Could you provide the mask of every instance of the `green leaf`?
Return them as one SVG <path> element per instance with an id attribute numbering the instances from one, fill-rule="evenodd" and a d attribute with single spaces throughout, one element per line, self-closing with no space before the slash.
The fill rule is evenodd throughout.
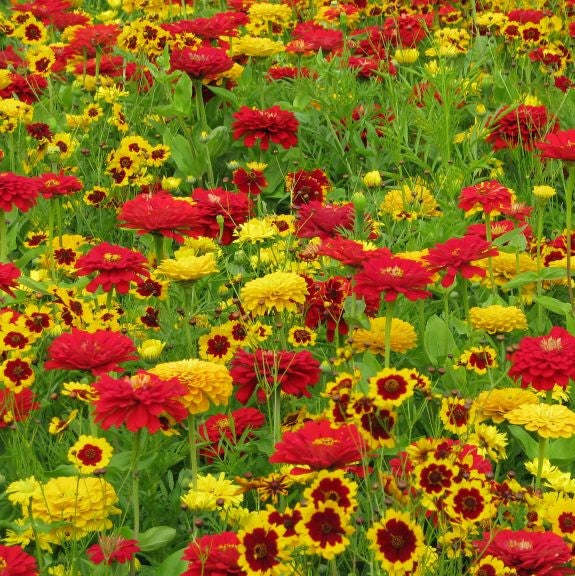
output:
<path id="1" fill-rule="evenodd" d="M 369 330 L 370 328 L 370 323 L 365 311 L 366 305 L 364 299 L 358 299 L 353 296 L 347 296 L 344 301 L 344 318 L 349 326 L 350 328 L 357 326 Z"/>
<path id="2" fill-rule="evenodd" d="M 138 543 L 142 551 L 150 551 L 155 550 L 164 546 L 172 540 L 176 534 L 176 529 L 168 526 L 157 526 L 149 529 L 138 537 Z"/>
<path id="3" fill-rule="evenodd" d="M 180 574 L 187 568 L 188 563 L 182 559 L 183 554 L 185 549 L 181 549 L 168 556 L 159 566 L 154 569 L 153 576 L 172 576 Z"/>
<path id="4" fill-rule="evenodd" d="M 174 90 L 173 105 L 174 109 L 178 111 L 180 115 L 188 116 L 191 112 L 192 104 L 193 84 L 189 76 L 185 73 L 183 73 L 177 82 Z"/>
<path id="5" fill-rule="evenodd" d="M 524 285 L 537 282 L 538 279 L 545 280 L 554 280 L 566 277 L 566 269 L 553 267 L 551 268 L 545 268 L 541 270 L 539 275 L 534 271 L 526 272 L 517 276 L 501 287 L 505 290 L 513 289 Z M 574 270 L 572 274 L 575 274 Z"/>
<path id="6" fill-rule="evenodd" d="M 520 228 L 515 228 L 509 232 L 502 235 L 493 240 L 493 244 L 496 246 L 502 246 L 507 245 L 515 248 L 521 251 L 525 249 L 527 242 L 524 234 L 525 226 Z"/>
<path id="7" fill-rule="evenodd" d="M 199 178 L 205 173 L 206 169 L 205 165 L 196 155 L 192 149 L 190 142 L 180 134 L 173 135 L 167 127 L 163 133 L 163 143 L 170 148 L 171 157 L 180 171 L 186 176 L 192 176 Z"/>
<path id="8" fill-rule="evenodd" d="M 571 310 L 571 305 L 567 302 L 563 302 L 555 298 L 547 296 L 534 297 L 534 301 L 546 309 L 557 314 L 565 315 L 570 314 Z"/>
<path id="9" fill-rule="evenodd" d="M 570 438 L 560 438 L 552 440 L 549 445 L 548 456 L 549 460 L 568 460 L 572 461 L 575 450 L 575 436 Z"/>
<path id="10" fill-rule="evenodd" d="M 458 354 L 458 349 L 453 336 L 446 322 L 441 318 L 436 315 L 432 315 L 429 319 L 426 325 L 424 335 L 424 349 L 431 363 L 435 366 L 439 366 L 439 359 L 446 357 L 449 353 Z"/>
<path id="11" fill-rule="evenodd" d="M 223 154 L 229 149 L 229 145 L 230 137 L 228 128 L 224 126 L 219 126 L 212 130 L 209 135 L 206 143 L 209 152 L 210 158 L 214 159 Z"/>
<path id="12" fill-rule="evenodd" d="M 532 438 L 530 434 L 523 428 L 519 426 L 510 424 L 508 427 L 510 432 L 521 444 L 528 458 L 532 459 L 538 456 L 539 446 L 538 442 Z"/>
<path id="13" fill-rule="evenodd" d="M 229 90 L 220 87 L 212 86 L 208 86 L 209 90 L 222 99 L 229 102 L 235 106 L 233 107 L 240 108 L 240 102 L 238 96 L 233 92 Z M 242 77 L 245 73 L 245 69 L 242 75 Z"/>

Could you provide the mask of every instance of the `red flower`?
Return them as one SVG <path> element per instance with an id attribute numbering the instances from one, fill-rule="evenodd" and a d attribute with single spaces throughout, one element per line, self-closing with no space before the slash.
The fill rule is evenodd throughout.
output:
<path id="1" fill-rule="evenodd" d="M 575 161 L 575 129 L 570 129 L 568 130 L 555 132 L 547 135 L 545 142 L 538 142 L 535 144 L 541 153 L 541 158 L 558 159 L 565 161 Z"/>
<path id="2" fill-rule="evenodd" d="M 122 227 L 133 229 L 141 236 L 149 233 L 156 234 L 175 239 L 179 244 L 185 240 L 182 234 L 190 236 L 193 232 L 193 227 L 196 217 L 196 211 L 190 202 L 175 198 L 167 192 L 161 191 L 156 194 L 140 194 L 133 199 L 127 201 L 122 205 L 118 218 Z"/>
<path id="3" fill-rule="evenodd" d="M 123 371 L 119 364 L 131 360 L 135 360 L 139 357 L 134 354 L 136 347 L 130 338 L 118 332 L 103 330 L 98 330 L 94 332 L 89 332 L 73 328 L 70 333 L 64 333 L 57 337 L 50 345 L 48 349 L 49 360 L 45 362 L 44 367 L 48 370 L 52 369 L 81 370 L 90 371 L 93 375 L 98 376 L 112 371 L 119 372 Z"/>
<path id="4" fill-rule="evenodd" d="M 539 337 L 524 337 L 519 344 L 519 348 L 510 355 L 511 365 L 508 374 L 516 380 L 521 379 L 521 387 L 531 386 L 537 390 L 551 390 L 556 384 L 566 389 L 570 379 L 575 380 L 575 337 L 561 327 L 554 327 L 548 335 Z"/>
<path id="5" fill-rule="evenodd" d="M 312 397 L 308 389 L 318 383 L 321 374 L 318 361 L 314 359 L 310 352 L 306 350 L 297 352 L 256 350 L 253 354 L 239 349 L 232 361 L 230 373 L 237 388 L 236 397 L 241 404 L 246 404 L 257 388 L 257 402 L 265 402 L 267 397 L 273 388 L 278 385 L 284 393 L 299 397 L 303 396 Z"/>
<path id="6" fill-rule="evenodd" d="M 537 532 L 503 530 L 495 534 L 485 532 L 483 541 L 477 541 L 473 544 L 484 555 L 492 555 L 498 558 L 509 568 L 514 568 L 519 576 L 566 576 L 574 573 L 573 569 L 567 565 L 572 559 L 571 547 L 557 534 L 548 532 Z"/>
<path id="7" fill-rule="evenodd" d="M 354 208 L 351 202 L 340 206 L 332 205 L 325 205 L 316 201 L 311 201 L 298 207 L 297 222 L 297 236 L 301 238 L 310 238 L 318 236 L 322 239 L 326 239 L 335 237 L 339 235 L 339 229 L 352 230 L 354 225 Z"/>
<path id="8" fill-rule="evenodd" d="M 433 13 L 424 15 L 414 14 L 415 15 L 403 14 L 397 17 L 390 17 L 385 20 L 383 28 L 384 38 L 394 46 L 410 47 L 414 46 L 424 40 L 428 36 L 428 31 L 432 26 Z"/>
<path id="9" fill-rule="evenodd" d="M 328 256 L 346 265 L 354 267 L 361 268 L 366 260 L 373 257 L 376 251 L 372 250 L 365 250 L 364 246 L 359 242 L 351 239 L 340 237 L 336 237 L 323 240 L 318 250 L 317 254 L 323 256 Z M 385 248 L 380 248 L 378 252 L 390 254 L 389 250 Z"/>
<path id="10" fill-rule="evenodd" d="M 194 201 L 195 218 L 192 237 L 205 236 L 215 239 L 220 238 L 220 242 L 224 245 L 229 245 L 233 240 L 233 236 L 236 226 L 243 223 L 248 219 L 252 204 L 247 194 L 230 192 L 221 188 L 209 189 L 196 188 L 191 194 Z M 221 231 L 218 216 L 223 219 Z"/>
<path id="11" fill-rule="evenodd" d="M 310 171 L 304 170 L 299 170 L 295 172 L 288 172 L 285 178 L 286 188 L 291 198 L 292 205 L 297 206 L 304 204 L 308 204 L 312 201 L 323 203 L 326 194 L 331 187 L 331 183 L 323 170 L 319 169 L 315 169 Z"/>
<path id="12" fill-rule="evenodd" d="M 39 185 L 37 179 L 18 175 L 10 172 L 0 173 L 0 211 L 9 212 L 15 207 L 25 213 L 35 205 L 39 191 Z"/>
<path id="13" fill-rule="evenodd" d="M 38 176 L 39 192 L 44 198 L 49 199 L 55 196 L 62 196 L 74 194 L 76 192 L 82 190 L 83 186 L 82 182 L 76 176 L 69 176 L 62 174 L 46 173 Z"/>
<path id="14" fill-rule="evenodd" d="M 91 546 L 86 551 L 92 563 L 97 564 L 105 564 L 109 565 L 115 562 L 123 564 L 131 560 L 136 553 L 140 551 L 137 541 L 132 539 L 127 539 L 121 536 L 109 535 L 100 535 L 98 543 Z"/>
<path id="15" fill-rule="evenodd" d="M 295 27 L 292 33 L 293 40 L 286 46 L 286 52 L 303 53 L 317 52 L 321 49 L 324 54 L 330 52 L 336 51 L 343 46 L 343 34 L 341 30 L 331 29 L 327 29 L 320 25 L 313 22 L 308 21 L 306 22 L 299 22 Z"/>
<path id="16" fill-rule="evenodd" d="M 382 293 L 386 302 L 394 302 L 400 294 L 413 301 L 428 297 L 432 294 L 424 288 L 432 282 L 431 273 L 420 263 L 416 261 L 391 255 L 380 254 L 375 257 L 365 261 L 363 270 L 355 275 L 355 291 L 360 297 L 364 296 L 369 307 L 375 309 L 379 308 L 379 300 Z"/>
<path id="17" fill-rule="evenodd" d="M 239 168 L 233 172 L 233 182 L 241 193 L 252 195 L 259 195 L 264 188 L 268 185 L 268 183 L 262 171 L 255 169 L 251 169 L 248 171 L 242 168 Z"/>
<path id="18" fill-rule="evenodd" d="M 180 70 L 185 72 L 191 77 L 195 79 L 212 79 L 232 68 L 234 64 L 233 60 L 229 57 L 223 49 L 203 46 L 195 50 L 189 47 L 181 49 L 174 49 L 170 56 L 171 71 L 176 70 Z"/>
<path id="19" fill-rule="evenodd" d="M 188 409 L 177 399 L 187 393 L 187 388 L 176 377 L 165 381 L 153 374 L 142 371 L 130 378 L 114 379 L 105 375 L 92 386 L 99 395 L 95 403 L 94 417 L 96 422 L 104 429 L 108 429 L 113 426 L 118 428 L 125 424 L 127 429 L 133 433 L 146 427 L 150 434 L 162 430 L 162 417 L 166 416 L 177 422 L 184 420 L 188 414 Z"/>
<path id="20" fill-rule="evenodd" d="M 248 15 L 240 12 L 221 12 L 209 18 L 196 18 L 192 20 L 176 22 L 162 25 L 164 29 L 168 30 L 173 34 L 179 34 L 188 32 L 206 39 L 217 39 L 221 36 L 237 36 L 237 28 L 248 23 L 249 20 Z"/>
<path id="21" fill-rule="evenodd" d="M 69 43 L 62 51 L 62 58 L 67 59 L 80 54 L 84 59 L 89 58 L 94 58 L 98 52 L 111 52 L 117 43 L 117 39 L 121 31 L 120 25 L 115 24 L 98 24 L 79 27 L 75 30 Z"/>
<path id="22" fill-rule="evenodd" d="M 2 388 L 0 391 L 0 429 L 6 428 L 16 422 L 26 420 L 31 411 L 39 409 L 40 405 L 35 400 L 35 395 L 30 389 L 26 388 L 22 389 L 17 393 L 13 393 L 10 389 Z"/>
<path id="23" fill-rule="evenodd" d="M 285 432 L 282 441 L 276 444 L 274 453 L 269 459 L 271 463 L 284 463 L 309 467 L 300 471 L 310 472 L 310 470 L 335 469 L 342 468 L 362 460 L 366 452 L 366 446 L 356 426 L 352 424 L 334 428 L 327 420 L 307 421 L 303 427 L 294 432 Z"/>
<path id="24" fill-rule="evenodd" d="M 235 532 L 223 532 L 219 534 L 209 534 L 197 538 L 187 546 L 184 552 L 183 559 L 189 563 L 187 570 L 180 576 L 242 576 L 246 574 L 238 565 L 239 554 L 238 549 L 239 540 Z"/>
<path id="25" fill-rule="evenodd" d="M 486 272 L 483 268 L 473 265 L 475 261 L 498 255 L 498 250 L 491 247 L 490 243 L 477 236 L 465 236 L 461 238 L 452 238 L 441 244 L 437 244 L 434 248 L 430 249 L 429 254 L 423 258 L 430 264 L 429 268 L 431 272 L 435 272 L 446 269 L 448 273 L 442 278 L 441 285 L 445 288 L 450 287 L 455 280 L 455 276 L 459 273 L 462 277 L 468 279 L 476 275 L 485 276 Z"/>
<path id="26" fill-rule="evenodd" d="M 488 128 L 491 132 L 487 138 L 487 142 L 491 143 L 494 150 L 513 148 L 520 146 L 529 151 L 533 149 L 535 141 L 541 138 L 548 130 L 548 124 L 549 120 L 546 108 L 542 106 L 530 106 L 521 104 L 511 112 L 505 107 L 490 123 Z M 556 122 L 551 128 L 551 132 L 556 132 L 560 126 Z"/>
<path id="27" fill-rule="evenodd" d="M 485 213 L 490 214 L 497 211 L 499 212 L 504 211 L 509 208 L 512 199 L 510 190 L 495 180 L 481 182 L 481 183 L 462 189 L 459 200 L 458 207 L 466 211 L 470 211 L 481 210 Z"/>
<path id="28" fill-rule="evenodd" d="M 119 294 L 126 294 L 130 288 L 130 282 L 134 282 L 140 278 L 149 276 L 149 272 L 146 270 L 147 260 L 142 254 L 124 247 L 103 242 L 78 259 L 76 263 L 76 275 L 81 276 L 97 273 L 96 277 L 90 281 L 86 288 L 90 292 L 95 292 L 100 285 L 106 293 L 115 288 Z"/>
<path id="29" fill-rule="evenodd" d="M 258 139 L 260 140 L 260 147 L 263 151 L 268 149 L 270 140 L 286 149 L 296 146 L 298 142 L 297 133 L 299 123 L 295 116 L 292 112 L 281 110 L 280 106 L 273 106 L 269 109 L 261 110 L 242 106 L 239 111 L 233 114 L 234 122 L 232 126 L 234 139 L 244 138 L 244 146 L 253 147 Z"/>
<path id="30" fill-rule="evenodd" d="M 37 576 L 39 572 L 35 558 L 27 553 L 19 546 L 10 546 L 0 545 L 0 576 Z"/>
<path id="31" fill-rule="evenodd" d="M 17 288 L 18 284 L 16 281 L 20 276 L 21 274 L 20 270 L 12 263 L 0 263 L 0 290 L 5 292 L 14 297 L 15 296 L 11 288 Z"/>

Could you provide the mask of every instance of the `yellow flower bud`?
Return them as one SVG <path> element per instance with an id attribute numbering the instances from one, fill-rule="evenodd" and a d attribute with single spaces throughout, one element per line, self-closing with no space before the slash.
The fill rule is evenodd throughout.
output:
<path id="1" fill-rule="evenodd" d="M 166 343 L 156 339 L 148 339 L 144 341 L 140 345 L 137 350 L 143 360 L 149 361 L 153 361 L 159 358 L 166 344 Z"/>
<path id="2" fill-rule="evenodd" d="M 382 181 L 381 175 L 380 175 L 379 171 L 370 171 L 364 175 L 363 179 L 363 183 L 368 187 L 376 187 L 381 185 Z"/>

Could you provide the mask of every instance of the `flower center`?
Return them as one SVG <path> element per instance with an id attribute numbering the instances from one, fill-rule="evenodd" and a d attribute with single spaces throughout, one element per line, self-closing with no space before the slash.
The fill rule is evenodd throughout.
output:
<path id="1" fill-rule="evenodd" d="M 542 350 L 546 352 L 550 352 L 557 351 L 562 349 L 562 342 L 561 338 L 556 338 L 551 337 L 542 339 L 540 345 Z"/>
<path id="2" fill-rule="evenodd" d="M 392 266 L 394 267 L 389 267 L 382 269 L 382 272 L 391 276 L 395 277 L 400 278 L 404 276 L 404 272 L 402 268 L 398 266 Z"/>
<path id="3" fill-rule="evenodd" d="M 106 253 L 104 256 L 104 260 L 107 262 L 116 262 L 120 260 L 121 260 L 121 255 L 112 253 Z"/>
<path id="4" fill-rule="evenodd" d="M 254 557 L 259 560 L 266 558 L 268 554 L 267 546 L 263 543 L 259 543 L 255 545 L 254 550 Z"/>
<path id="5" fill-rule="evenodd" d="M 391 545 L 394 549 L 398 550 L 403 548 L 405 545 L 405 540 L 402 535 L 392 534 L 391 537 Z"/>
<path id="6" fill-rule="evenodd" d="M 314 445 L 318 445 L 331 446 L 338 444 L 338 440 L 334 438 L 328 437 L 326 438 L 318 438 L 314 440 L 313 440 L 312 444 Z"/>

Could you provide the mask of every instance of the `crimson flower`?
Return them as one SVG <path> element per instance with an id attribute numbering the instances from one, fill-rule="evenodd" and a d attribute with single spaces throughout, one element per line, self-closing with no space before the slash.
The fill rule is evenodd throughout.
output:
<path id="1" fill-rule="evenodd" d="M 324 205 L 317 201 L 311 201 L 307 204 L 303 204 L 298 207 L 297 222 L 296 221 L 297 236 L 301 238 L 312 238 L 317 236 L 323 240 L 338 236 L 341 229 L 348 230 L 353 229 L 354 223 L 354 208 L 352 203 L 350 202 L 340 206 L 334 205 Z"/>
<path id="2" fill-rule="evenodd" d="M 575 161 L 575 128 L 563 131 L 556 131 L 558 132 L 548 134 L 544 142 L 537 142 L 535 145 L 541 153 L 541 158 L 557 159 L 565 161 Z"/>
<path id="3" fill-rule="evenodd" d="M 0 175 L 0 211 L 9 212 L 15 207 L 25 213 L 36 204 L 37 197 L 39 193 L 39 184 L 36 178 L 22 176 L 9 172 L 2 172 Z"/>
<path id="4" fill-rule="evenodd" d="M 0 391 L 0 429 L 6 428 L 16 422 L 26 420 L 31 412 L 40 408 L 40 404 L 36 402 L 34 393 L 28 388 L 23 388 L 17 393 L 3 387 Z"/>
<path id="5" fill-rule="evenodd" d="M 0 574 L 3 576 L 37 576 L 39 572 L 35 558 L 27 553 L 19 546 L 10 546 L 0 545 Z"/>
<path id="6" fill-rule="evenodd" d="M 140 551 L 137 541 L 132 539 L 127 539 L 121 536 L 109 535 L 100 535 L 98 543 L 91 546 L 86 551 L 92 563 L 97 564 L 111 564 L 115 562 L 123 564 L 131 560 L 136 553 Z"/>
<path id="7" fill-rule="evenodd" d="M 239 554 L 238 547 L 239 542 L 236 532 L 223 532 L 218 534 L 208 534 L 197 538 L 187 546 L 184 552 L 183 559 L 188 562 L 188 568 L 180 576 L 242 576 L 246 574 L 238 565 Z"/>
<path id="8" fill-rule="evenodd" d="M 192 235 L 196 215 L 196 211 L 191 203 L 185 200 L 175 198 L 165 191 L 161 191 L 153 195 L 147 194 L 140 194 L 133 199 L 125 202 L 121 207 L 118 218 L 122 227 L 136 230 L 139 235 L 150 233 L 157 234 L 174 239 L 179 243 L 183 243 L 184 239 L 183 235 Z"/>
<path id="9" fill-rule="evenodd" d="M 466 211 L 472 211 L 481 210 L 487 214 L 504 211 L 510 207 L 512 198 L 510 190 L 495 180 L 481 182 L 481 183 L 462 189 L 459 200 L 458 207 Z"/>
<path id="10" fill-rule="evenodd" d="M 292 205 L 297 206 L 304 204 L 308 204 L 312 201 L 323 203 L 327 191 L 331 188 L 331 184 L 325 172 L 319 168 L 312 170 L 299 170 L 295 172 L 288 172 L 285 178 L 286 188 L 290 195 L 291 199 Z"/>
<path id="11" fill-rule="evenodd" d="M 498 255 L 498 250 L 491 247 L 490 243 L 477 236 L 465 236 L 461 238 L 452 238 L 441 244 L 437 244 L 424 258 L 429 264 L 429 271 L 434 272 L 442 270 L 447 271 L 440 284 L 445 288 L 450 287 L 454 281 L 457 273 L 468 279 L 476 275 L 483 277 L 487 273 L 484 269 L 473 264 L 475 261 Z"/>
<path id="12" fill-rule="evenodd" d="M 551 390 L 556 384 L 566 389 L 570 379 L 575 380 L 575 337 L 561 327 L 553 327 L 548 335 L 539 337 L 524 337 L 519 344 L 519 348 L 510 355 L 511 365 L 508 374 L 517 381 L 521 378 L 521 387 L 531 386 L 537 390 Z"/>
<path id="13" fill-rule="evenodd" d="M 18 284 L 16 280 L 20 277 L 21 273 L 19 269 L 15 265 L 11 263 L 0 263 L 0 290 L 5 292 L 14 297 L 14 292 L 13 294 L 12 288 L 17 288 Z"/>
<path id="14" fill-rule="evenodd" d="M 306 350 L 297 352 L 257 350 L 251 354 L 240 348 L 232 360 L 230 373 L 237 388 L 236 397 L 241 404 L 246 404 L 257 388 L 257 402 L 265 402 L 269 392 L 278 385 L 284 393 L 298 397 L 311 395 L 308 388 L 315 386 L 319 381 L 321 374 L 318 361 L 314 359 L 310 352 Z"/>
<path id="15" fill-rule="evenodd" d="M 268 183 L 262 171 L 252 168 L 248 171 L 243 168 L 238 168 L 233 173 L 233 177 L 232 181 L 241 193 L 252 195 L 259 195 L 264 188 L 268 185 Z"/>
<path id="16" fill-rule="evenodd" d="M 130 378 L 115 379 L 105 375 L 92 386 L 99 395 L 95 402 L 94 420 L 104 429 L 124 426 L 133 433 L 146 427 L 150 434 L 161 430 L 163 422 L 161 418 L 166 416 L 177 422 L 184 420 L 188 414 L 188 409 L 177 399 L 187 394 L 187 387 L 176 378 L 164 380 L 153 374 L 143 371 Z"/>
<path id="17" fill-rule="evenodd" d="M 237 36 L 237 28 L 248 23 L 249 19 L 246 13 L 228 11 L 230 12 L 220 12 L 208 18 L 195 18 L 192 20 L 181 20 L 177 22 L 161 24 L 163 28 L 175 35 L 188 32 L 206 39 L 217 39 L 222 36 Z"/>
<path id="18" fill-rule="evenodd" d="M 132 340 L 127 336 L 121 333 L 107 330 L 97 330 L 93 332 L 84 331 L 73 327 L 71 332 L 62 334 L 53 340 L 48 349 L 48 359 L 43 366 L 48 370 L 57 369 L 90 371 L 93 375 L 98 376 L 111 371 L 122 372 L 121 363 L 137 359 L 136 348 Z"/>
<path id="19" fill-rule="evenodd" d="M 149 273 L 146 268 L 147 260 L 142 254 L 124 247 L 104 242 L 94 247 L 87 253 L 76 260 L 76 275 L 81 276 L 97 273 L 96 277 L 89 282 L 86 288 L 89 292 L 95 292 L 100 285 L 106 293 L 115 288 L 119 294 L 126 294 L 130 288 L 130 282 L 134 282 L 143 277 L 148 277 Z"/>
<path id="20" fill-rule="evenodd" d="M 518 576 L 566 576 L 574 573 L 573 569 L 567 565 L 572 561 L 571 547 L 557 534 L 550 532 L 530 532 L 523 530 L 502 530 L 496 533 L 485 533 L 483 540 L 474 542 L 474 546 L 481 551 L 481 555 L 492 555 L 500 559 L 507 567 L 515 569 Z"/>
<path id="21" fill-rule="evenodd" d="M 173 50 L 170 57 L 171 71 L 176 70 L 180 70 L 185 72 L 191 77 L 197 79 L 212 79 L 232 68 L 234 64 L 233 60 L 229 57 L 223 49 L 207 46 L 203 46 L 195 50 L 189 47 Z"/>
<path id="22" fill-rule="evenodd" d="M 366 302 L 370 308 L 378 309 L 380 296 L 384 293 L 384 301 L 389 302 L 395 301 L 400 294 L 413 301 L 428 297 L 432 294 L 425 289 L 427 285 L 432 283 L 431 272 L 424 267 L 420 262 L 395 256 L 378 253 L 378 255 L 365 261 L 363 270 L 355 275 L 355 292 L 361 297 L 365 297 Z"/>
<path id="23" fill-rule="evenodd" d="M 366 446 L 356 426 L 352 424 L 334 428 L 328 420 L 307 421 L 301 428 L 294 432 L 286 432 L 280 442 L 275 445 L 275 451 L 269 459 L 271 463 L 280 463 L 293 464 L 297 466 L 307 466 L 302 471 L 343 468 L 362 460 L 366 453 Z"/>
<path id="24" fill-rule="evenodd" d="M 268 149 L 270 140 L 286 149 L 296 146 L 298 142 L 297 133 L 299 122 L 292 112 L 282 110 L 279 106 L 275 105 L 268 109 L 262 110 L 242 106 L 239 111 L 233 114 L 234 119 L 233 126 L 233 138 L 237 140 L 243 138 L 245 146 L 252 147 L 256 144 L 256 140 L 260 140 L 260 147 L 263 151 Z"/>
<path id="25" fill-rule="evenodd" d="M 69 195 L 73 194 L 78 191 L 82 190 L 83 186 L 82 182 L 75 176 L 70 176 L 62 174 L 46 173 L 38 176 L 39 192 L 44 198 L 48 199 L 55 197 Z"/>

